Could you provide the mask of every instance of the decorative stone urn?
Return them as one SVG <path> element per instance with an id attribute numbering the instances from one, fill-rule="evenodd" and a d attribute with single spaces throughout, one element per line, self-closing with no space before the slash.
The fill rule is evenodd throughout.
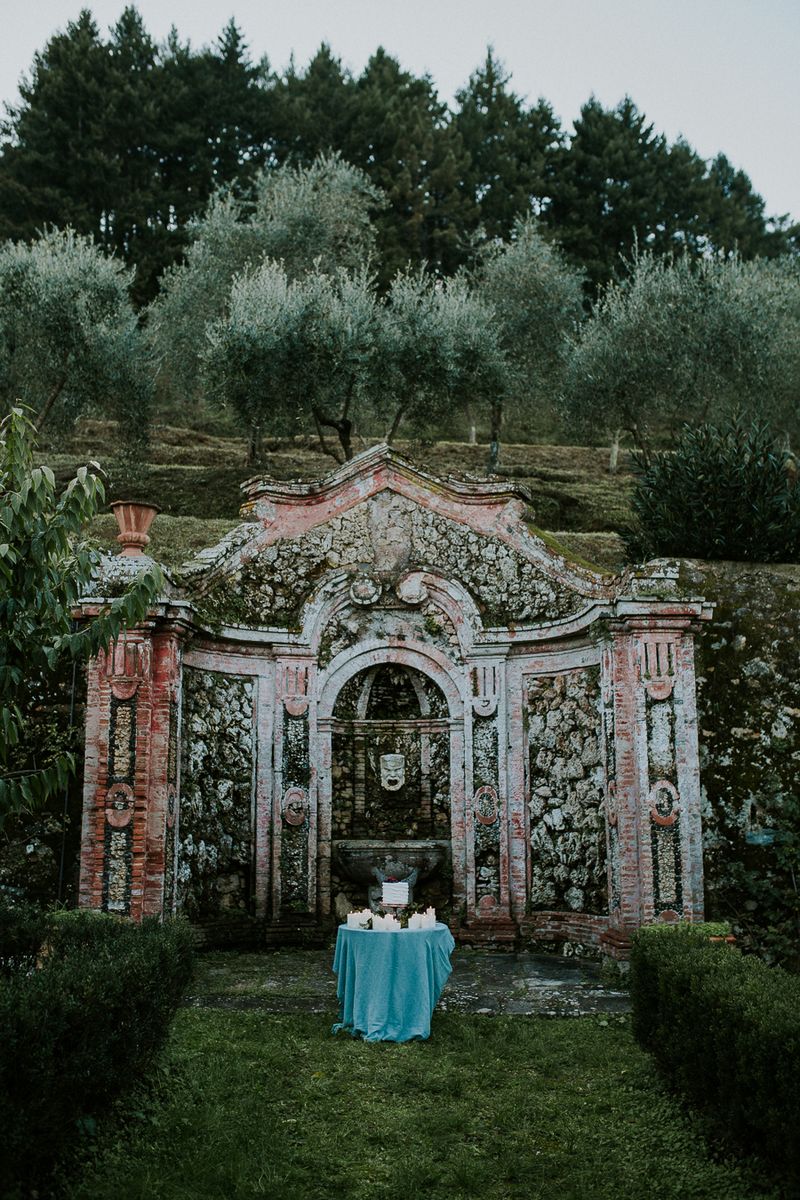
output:
<path id="1" fill-rule="evenodd" d="M 154 505 L 123 500 L 111 502 L 110 507 L 114 513 L 120 531 L 116 539 L 122 545 L 121 555 L 137 556 L 142 554 L 149 541 L 148 531 L 155 517 L 161 509 Z"/>

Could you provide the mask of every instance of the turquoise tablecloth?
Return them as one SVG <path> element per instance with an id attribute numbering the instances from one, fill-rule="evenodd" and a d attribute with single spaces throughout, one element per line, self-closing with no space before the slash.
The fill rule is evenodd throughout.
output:
<path id="1" fill-rule="evenodd" d="M 334 1033 L 344 1030 L 367 1041 L 406 1041 L 413 1038 L 429 1038 L 432 1013 L 451 971 L 450 955 L 456 943 L 445 924 L 438 923 L 430 930 L 404 930 L 393 932 L 356 930 L 339 926 L 333 968 L 338 977 L 339 1022 L 332 1027 Z"/>

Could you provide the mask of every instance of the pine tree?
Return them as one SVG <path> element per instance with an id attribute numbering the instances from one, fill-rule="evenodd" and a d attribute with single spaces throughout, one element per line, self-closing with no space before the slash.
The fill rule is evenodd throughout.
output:
<path id="1" fill-rule="evenodd" d="M 109 45 L 110 67 L 109 91 L 106 103 L 106 122 L 107 154 L 113 169 L 113 210 L 107 217 L 106 244 L 137 269 L 133 297 L 142 304 L 154 293 L 157 273 L 163 268 L 169 232 L 166 225 L 157 220 L 159 181 L 159 113 L 156 103 L 157 50 L 135 8 L 127 7 L 112 31 Z"/>
<path id="2" fill-rule="evenodd" d="M 452 122 L 460 135 L 470 162 L 460 183 L 466 195 L 474 202 L 485 233 L 489 238 L 508 238 L 516 220 L 539 208 L 549 193 L 548 179 L 549 156 L 560 140 L 559 122 L 544 99 L 527 111 L 521 99 L 508 88 L 509 78 L 490 47 L 483 65 L 471 75 L 468 85 L 457 93 L 458 108 Z"/>
<path id="3" fill-rule="evenodd" d="M 209 58 L 209 78 L 212 87 L 211 106 L 206 112 L 209 135 L 213 179 L 217 186 L 233 182 L 246 183 L 271 156 L 273 135 L 272 122 L 273 113 L 272 78 L 267 60 L 254 66 L 249 57 L 247 46 L 235 22 L 232 18 L 223 30 Z"/>
<path id="4" fill-rule="evenodd" d="M 771 223 L 773 228 L 768 228 L 763 198 L 755 192 L 746 173 L 735 168 L 724 154 L 719 154 L 709 164 L 706 183 L 707 211 L 707 224 L 709 239 L 715 248 L 729 252 L 735 251 L 745 258 L 761 255 L 772 257 L 786 252 L 790 248 L 780 221 Z"/>
<path id="5" fill-rule="evenodd" d="M 443 273 L 454 271 L 460 260 L 460 252 L 474 219 L 473 205 L 455 184 L 462 178 L 468 163 L 459 134 L 448 122 L 447 106 L 439 100 L 431 80 L 402 70 L 398 62 L 380 48 L 371 58 L 357 82 L 348 144 L 342 149 L 347 157 L 367 172 L 372 182 L 386 192 L 388 209 L 378 220 L 382 279 L 385 283 L 399 270 L 424 260 Z"/>
<path id="6" fill-rule="evenodd" d="M 568 255 L 585 270 L 594 286 L 605 283 L 618 272 L 621 260 L 630 256 L 637 245 L 648 248 L 663 216 L 662 181 L 668 150 L 665 138 L 657 133 L 627 96 L 614 110 L 605 110 L 594 97 L 583 106 L 570 143 L 555 155 L 553 198 L 546 215 Z"/>
<path id="7" fill-rule="evenodd" d="M 114 207 L 115 164 L 109 155 L 107 102 L 112 80 L 111 58 L 87 9 L 82 11 L 77 20 L 49 41 L 43 52 L 35 54 L 31 76 L 20 85 L 21 104 L 10 112 L 2 130 L 6 141 L 0 161 L 0 237 L 30 238 L 47 223 L 68 224 L 80 232 L 94 235 L 104 247 L 112 244 L 110 217 Z"/>
<path id="8" fill-rule="evenodd" d="M 350 160 L 350 127 L 354 87 L 352 76 L 342 68 L 341 61 L 333 55 L 329 46 L 323 43 L 303 72 L 297 72 L 293 62 L 275 86 L 275 156 L 279 162 L 291 161 L 298 164 L 309 164 L 318 154 L 337 151 Z"/>

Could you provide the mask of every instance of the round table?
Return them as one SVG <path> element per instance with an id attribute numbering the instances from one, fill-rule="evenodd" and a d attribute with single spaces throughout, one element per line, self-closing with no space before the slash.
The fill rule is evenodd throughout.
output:
<path id="1" fill-rule="evenodd" d="M 332 1027 L 334 1033 L 344 1030 L 367 1041 L 405 1041 L 415 1038 L 429 1038 L 432 1013 L 452 969 L 450 959 L 455 942 L 447 926 L 438 922 L 433 929 L 392 931 L 348 929 L 344 924 L 338 930 L 333 969 L 337 976 L 337 995 L 339 1002 L 339 1021 Z"/>

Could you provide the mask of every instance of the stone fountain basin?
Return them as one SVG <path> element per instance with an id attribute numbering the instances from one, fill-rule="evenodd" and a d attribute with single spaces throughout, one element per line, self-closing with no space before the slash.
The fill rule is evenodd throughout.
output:
<path id="1" fill-rule="evenodd" d="M 443 840 L 397 840 L 387 841 L 368 839 L 349 839 L 333 843 L 333 857 L 342 874 L 354 882 L 367 886 L 376 884 L 372 869 L 377 866 L 387 875 L 396 875 L 402 879 L 416 867 L 419 882 L 436 873 L 450 858 L 450 842 Z"/>

